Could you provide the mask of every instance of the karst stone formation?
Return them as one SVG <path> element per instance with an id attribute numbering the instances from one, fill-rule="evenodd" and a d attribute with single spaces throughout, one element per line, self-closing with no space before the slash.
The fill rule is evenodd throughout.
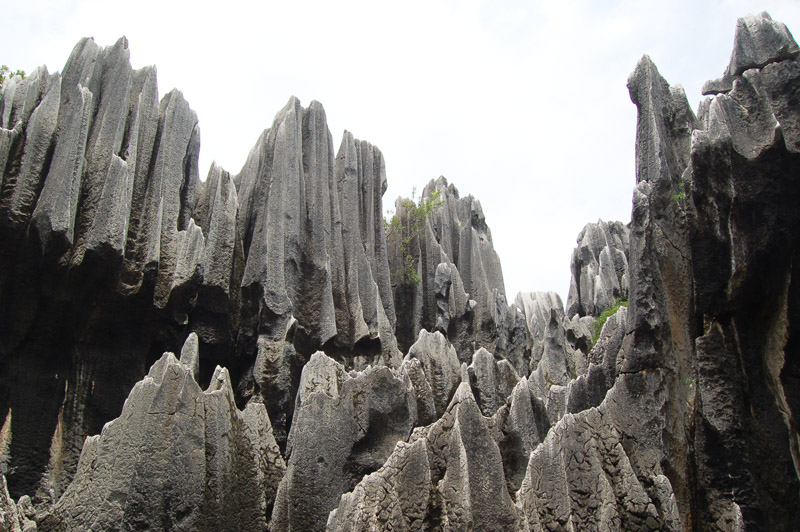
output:
<path id="1" fill-rule="evenodd" d="M 240 172 L 233 174 L 215 164 L 200 179 L 198 118 L 177 89 L 159 98 L 154 67 L 132 70 L 126 38 L 104 49 L 89 38 L 79 41 L 60 74 L 41 68 L 3 84 L 0 114 L 0 531 L 157 530 L 313 532 L 318 531 L 795 531 L 800 527 L 800 176 L 800 50 L 786 27 L 765 13 L 739 19 L 731 61 L 721 77 L 704 85 L 705 99 L 694 113 L 681 87 L 669 85 L 645 55 L 627 81 L 637 111 L 636 168 L 631 222 L 590 222 L 578 235 L 567 302 L 551 291 L 506 295 L 502 270 L 480 202 L 441 177 L 427 184 L 418 203 L 399 198 L 394 221 L 384 220 L 387 171 L 380 149 L 346 132 L 335 150 L 322 105 L 291 99 L 257 140 Z"/>

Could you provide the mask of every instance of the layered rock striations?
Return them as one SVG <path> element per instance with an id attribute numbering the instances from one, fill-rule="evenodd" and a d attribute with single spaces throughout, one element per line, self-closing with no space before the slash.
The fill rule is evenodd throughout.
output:
<path id="1" fill-rule="evenodd" d="M 628 79 L 630 97 L 637 107 L 636 174 L 631 222 L 589 223 L 578 238 L 567 305 L 553 292 L 521 293 L 508 305 L 500 266 L 480 204 L 440 178 L 426 186 L 419 204 L 398 199 L 396 220 L 384 225 L 385 164 L 379 149 L 346 133 L 336 154 L 321 105 L 291 99 L 259 138 L 238 175 L 213 164 L 204 182 L 198 178 L 199 129 L 196 116 L 177 90 L 158 100 L 154 68 L 131 69 L 125 39 L 106 49 L 82 39 L 60 74 L 41 69 L 3 85 L 0 115 L 0 530 L 485 530 L 537 532 L 547 530 L 794 530 L 799 519 L 800 449 L 796 417 L 800 402 L 800 292 L 797 287 L 800 186 L 799 49 L 785 26 L 763 14 L 739 20 L 731 63 L 694 115 L 681 88 L 669 86 L 646 55 Z"/>

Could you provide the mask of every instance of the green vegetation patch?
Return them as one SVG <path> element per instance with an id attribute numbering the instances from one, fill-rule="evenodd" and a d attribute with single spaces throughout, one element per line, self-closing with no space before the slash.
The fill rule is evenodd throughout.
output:
<path id="1" fill-rule="evenodd" d="M 0 65 L 0 88 L 6 80 L 16 75 L 22 76 L 23 80 L 26 76 L 25 71 L 21 70 L 12 71 L 7 65 Z"/>
<path id="2" fill-rule="evenodd" d="M 388 220 L 384 218 L 385 227 L 387 238 L 391 240 L 398 245 L 402 259 L 401 265 L 398 271 L 392 271 L 393 276 L 399 279 L 400 285 L 411 286 L 418 285 L 421 279 L 417 269 L 417 261 L 413 253 L 412 243 L 417 239 L 423 236 L 425 228 L 425 223 L 430 213 L 445 203 L 440 197 L 440 190 L 434 190 L 429 198 L 420 200 L 419 206 L 412 200 L 405 199 L 402 205 L 405 209 L 402 218 L 396 214 Z"/>
<path id="3" fill-rule="evenodd" d="M 613 306 L 603 311 L 596 319 L 592 328 L 592 337 L 593 343 L 596 343 L 599 338 L 602 329 L 608 318 L 615 314 L 619 309 L 621 307 L 628 307 L 628 301 L 617 297 Z"/>

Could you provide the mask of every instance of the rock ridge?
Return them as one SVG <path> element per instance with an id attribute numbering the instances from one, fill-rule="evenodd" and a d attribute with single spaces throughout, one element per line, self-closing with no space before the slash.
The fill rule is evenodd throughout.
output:
<path id="1" fill-rule="evenodd" d="M 1 88 L 0 119 L 0 530 L 481 530 L 532 532 L 550 530 L 791 531 L 800 519 L 800 438 L 795 420 L 800 406 L 800 293 L 798 283 L 800 177 L 800 50 L 785 26 L 764 13 L 739 20 L 730 64 L 694 114 L 682 89 L 669 84 L 645 55 L 627 81 L 637 111 L 636 170 L 630 224 L 603 221 L 587 224 L 576 239 L 567 305 L 556 292 L 521 292 L 508 304 L 499 260 L 480 203 L 440 177 L 427 185 L 419 203 L 398 199 L 397 224 L 416 228 L 407 240 L 396 240 L 382 218 L 387 166 L 379 149 L 346 131 L 336 153 L 321 104 L 291 98 L 260 137 L 236 175 L 213 163 L 203 182 L 197 164 L 201 137 L 196 116 L 178 90 L 159 98 L 154 67 L 132 70 L 126 38 L 106 48 L 81 39 L 60 74 L 39 67 L 27 78 L 14 77 Z"/>

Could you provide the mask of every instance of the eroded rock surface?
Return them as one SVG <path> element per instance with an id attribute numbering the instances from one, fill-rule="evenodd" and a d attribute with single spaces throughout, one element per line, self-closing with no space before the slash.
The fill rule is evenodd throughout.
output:
<path id="1" fill-rule="evenodd" d="M 40 530 L 111 530 L 132 528 L 214 530 L 250 530 L 266 528 L 277 488 L 285 468 L 263 404 L 251 403 L 242 412 L 236 408 L 228 371 L 218 367 L 207 390 L 203 391 L 194 380 L 192 367 L 186 365 L 191 359 L 180 362 L 170 353 L 166 353 L 153 366 L 147 376 L 133 388 L 120 417 L 108 423 L 99 434 L 86 438 L 75 478 L 40 526 Z M 191 346 L 183 356 L 190 354 Z"/>
<path id="2" fill-rule="evenodd" d="M 336 155 L 321 105 L 290 100 L 258 140 L 238 175 L 213 164 L 205 181 L 198 180 L 199 130 L 195 114 L 177 90 L 158 98 L 154 68 L 131 69 L 126 39 L 103 49 L 87 38 L 79 42 L 61 74 L 37 68 L 26 80 L 14 76 L 3 88 L 0 122 L 0 530 L 190 529 L 195 530 L 698 530 L 794 530 L 800 519 L 800 439 L 795 421 L 800 404 L 800 298 L 798 264 L 800 184 L 800 51 L 785 26 L 763 14 L 739 20 L 731 63 L 694 116 L 681 88 L 670 86 L 645 55 L 629 78 L 628 89 L 638 110 L 636 176 L 631 223 L 589 223 L 579 235 L 566 309 L 555 292 L 522 293 L 508 306 L 498 257 L 479 203 L 440 178 L 428 184 L 421 201 L 440 200 L 402 247 L 384 232 L 382 202 L 387 172 L 379 149 L 346 133 Z M 610 316 L 593 342 L 594 320 L 619 298 L 630 302 Z M 406 222 L 417 207 L 400 200 L 397 215 Z"/>
<path id="3" fill-rule="evenodd" d="M 397 327 L 397 336 L 401 348 L 407 349 L 416 338 L 421 329 L 441 331 L 456 348 L 461 361 L 469 363 L 475 350 L 482 347 L 498 355 L 515 361 L 515 366 L 526 363 L 524 323 L 517 309 L 507 303 L 501 265 L 492 243 L 492 237 L 479 201 L 471 196 L 461 197 L 456 187 L 441 177 L 429 182 L 421 194 L 420 203 L 436 201 L 438 205 L 418 224 L 418 229 L 390 235 L 388 240 L 392 282 L 397 305 L 407 309 L 400 317 Z M 395 215 L 403 227 L 413 226 L 415 217 L 408 212 L 415 209 L 411 200 L 398 198 L 395 205 Z M 420 282 L 410 282 L 403 273 L 409 259 L 415 266 Z M 402 237 L 410 238 L 410 243 L 401 244 Z"/>
<path id="4" fill-rule="evenodd" d="M 628 300 L 628 266 L 629 230 L 622 222 L 607 222 L 600 220 L 596 223 L 587 224 L 577 238 L 578 247 L 574 250 L 571 261 L 571 278 L 566 313 L 570 317 L 576 314 L 583 316 L 597 316 L 604 310 L 613 306 L 616 299 Z"/>
<path id="5" fill-rule="evenodd" d="M 342 494 L 352 489 L 364 476 L 379 469 L 389 457 L 398 441 L 406 441 L 416 423 L 416 398 L 410 379 L 385 366 L 372 367 L 360 373 L 348 374 L 342 366 L 322 353 L 315 353 L 303 369 L 292 426 L 287 447 L 288 462 L 286 473 L 279 487 L 270 529 L 277 531 L 312 531 L 325 529 L 329 512 L 335 508 Z"/>

